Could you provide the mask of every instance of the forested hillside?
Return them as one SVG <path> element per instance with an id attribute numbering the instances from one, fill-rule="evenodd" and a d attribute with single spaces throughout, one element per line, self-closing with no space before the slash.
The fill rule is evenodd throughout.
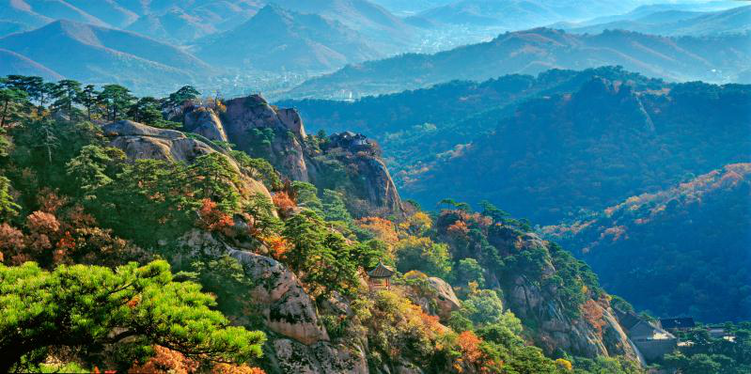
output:
<path id="1" fill-rule="evenodd" d="M 595 214 L 562 225 L 545 227 L 542 231 L 550 238 L 573 250 L 597 271 L 605 288 L 628 299 L 638 308 L 662 317 L 688 315 L 707 322 L 746 321 L 751 319 L 751 291 L 749 287 L 751 258 L 748 245 L 751 238 L 751 164 L 734 164 L 685 181 L 669 189 L 635 196 Z"/>
<path id="2" fill-rule="evenodd" d="M 473 204 L 487 199 L 517 216 L 546 224 L 554 224 L 565 218 L 578 215 L 580 210 L 601 210 L 633 195 L 664 189 L 684 180 L 692 173 L 698 175 L 730 163 L 747 161 L 749 121 L 751 113 L 745 104 L 749 99 L 749 87 L 744 85 L 672 84 L 613 68 L 606 67 L 579 72 L 551 70 L 536 77 L 513 75 L 478 83 L 454 82 L 414 91 L 365 98 L 352 102 L 318 100 L 284 101 L 280 103 L 300 109 L 309 128 L 336 131 L 348 128 L 372 135 L 381 145 L 403 195 L 431 207 L 443 198 L 446 190 L 456 191 L 453 198 Z"/>
<path id="3" fill-rule="evenodd" d="M 294 107 L 304 116 L 307 127 L 313 131 L 336 132 L 350 130 L 367 134 L 377 140 L 381 145 L 398 185 L 402 186 L 414 179 L 413 175 L 476 139 L 494 130 L 503 119 L 512 115 L 519 105 L 532 98 L 574 92 L 595 76 L 615 81 L 626 81 L 642 90 L 659 90 L 666 86 L 665 82 L 625 71 L 618 67 L 602 67 L 583 71 L 563 70 L 552 70 L 544 72 L 535 77 L 527 75 L 508 75 L 479 83 L 470 81 L 454 81 L 427 88 L 386 95 L 370 96 L 351 102 L 315 99 L 278 101 L 278 105 Z"/>
<path id="4" fill-rule="evenodd" d="M 204 97 L 188 86 L 163 99 L 135 98 L 122 86 L 82 87 L 75 80 L 49 84 L 38 78 L 14 76 L 2 79 L 0 131 L 0 339 L 0 371 L 197 371 L 223 373 L 357 372 L 388 373 L 418 370 L 428 373 L 641 373 L 637 357 L 611 307 L 611 300 L 589 268 L 556 245 L 540 239 L 527 224 L 512 219 L 489 204 L 477 213 L 462 204 L 448 203 L 433 216 L 410 204 L 380 216 L 353 216 L 347 208 L 352 191 L 329 189 L 325 176 L 356 177 L 362 166 L 378 160 L 378 153 L 347 146 L 348 135 L 307 135 L 296 112 L 273 107 L 257 96 L 228 101 Z M 389 288 L 374 288 L 367 272 L 380 263 L 395 270 Z M 221 140 L 210 141 L 206 135 L 231 138 L 242 130 L 250 135 L 237 146 Z M 317 167 L 315 175 L 296 168 Z"/>
<path id="5" fill-rule="evenodd" d="M 456 198 L 474 204 L 487 199 L 514 214 L 544 224 L 553 224 L 565 218 L 578 215 L 579 210 L 601 210 L 633 195 L 657 191 L 727 164 L 748 161 L 750 112 L 746 104 L 751 98 L 750 86 L 734 85 L 717 86 L 700 83 L 665 85 L 660 90 L 641 89 L 624 81 L 594 77 L 571 94 L 560 94 L 530 100 L 518 106 L 513 115 L 503 119 L 493 133 L 479 138 L 467 146 L 455 151 L 401 188 L 404 194 L 427 204 L 435 204 L 449 188 L 460 192 Z"/>

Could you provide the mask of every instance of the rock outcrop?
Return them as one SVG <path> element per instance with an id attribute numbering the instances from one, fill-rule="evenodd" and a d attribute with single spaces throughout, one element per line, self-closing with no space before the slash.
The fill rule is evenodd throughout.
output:
<path id="1" fill-rule="evenodd" d="M 461 309 L 461 302 L 457 297 L 451 285 L 442 279 L 435 277 L 429 277 L 424 273 L 417 271 L 411 271 L 406 276 L 412 280 L 413 284 L 409 289 L 408 296 L 415 304 L 420 306 L 427 314 L 437 316 L 443 321 L 447 321 L 450 317 L 452 312 Z"/>
<path id="2" fill-rule="evenodd" d="M 344 374 L 368 374 L 368 368 L 365 350 L 358 344 L 345 345 L 331 342 L 327 333 L 320 322 L 313 300 L 306 294 L 296 276 L 282 264 L 270 258 L 245 251 L 238 250 L 220 241 L 209 233 L 194 229 L 179 240 L 179 247 L 192 255 L 199 254 L 217 257 L 227 254 L 240 262 L 247 276 L 255 281 L 256 286 L 248 291 L 247 298 L 248 303 L 259 307 L 268 330 L 272 332 L 269 336 L 271 352 L 265 352 L 278 373 L 293 373 L 316 374 L 321 373 Z M 246 316 L 231 316 L 239 325 L 248 322 L 243 320 Z M 179 263 L 180 259 L 174 261 Z"/>
<path id="3" fill-rule="evenodd" d="M 618 322 L 606 296 L 596 300 L 589 298 L 581 308 L 581 316 L 575 317 L 565 311 L 572 306 L 566 306 L 559 296 L 558 289 L 554 284 L 542 281 L 557 274 L 557 270 L 550 258 L 545 258 L 539 273 L 540 279 L 532 279 L 530 274 L 514 274 L 511 286 L 504 288 L 505 304 L 520 320 L 533 321 L 538 326 L 535 332 L 535 342 L 549 354 L 561 350 L 584 357 L 610 356 L 623 355 L 634 359 L 638 356 L 630 344 L 624 331 Z M 490 239 L 494 246 L 510 251 L 518 252 L 539 249 L 549 251 L 548 244 L 537 235 L 530 233 L 519 235 L 512 230 L 500 230 Z"/>
<path id="4" fill-rule="evenodd" d="M 211 108 L 200 106 L 186 109 L 184 120 L 186 130 L 200 134 L 211 140 L 227 141 L 254 157 L 266 158 L 282 175 L 290 179 L 313 183 L 320 189 L 329 189 L 343 191 L 348 195 L 346 200 L 355 215 L 381 215 L 400 214 L 403 209 L 400 197 L 376 144 L 359 134 L 346 133 L 331 135 L 321 147 L 311 145 L 306 141 L 307 135 L 302 119 L 297 111 L 289 108 L 281 109 L 271 105 L 259 94 L 246 97 L 229 100 L 219 106 Z"/>
<path id="5" fill-rule="evenodd" d="M 280 110 L 272 106 L 260 95 L 252 95 L 247 97 L 234 99 L 225 102 L 226 109 L 221 115 L 222 123 L 227 134 L 229 141 L 253 156 L 266 158 L 284 175 L 294 180 L 309 181 L 307 164 L 305 159 L 304 142 L 305 134 L 302 121 L 295 111 L 289 110 Z M 263 134 L 252 130 L 264 131 Z"/>
<path id="6" fill-rule="evenodd" d="M 365 352 L 357 346 L 353 348 L 340 345 L 335 345 L 328 342 L 319 342 L 310 346 L 305 346 L 291 339 L 278 339 L 273 342 L 275 366 L 283 373 L 318 374 L 322 373 L 343 374 L 369 374 Z"/>
<path id="7" fill-rule="evenodd" d="M 152 127 L 131 121 L 124 120 L 103 126 L 105 136 L 111 139 L 110 146 L 123 150 L 129 159 L 152 159 L 176 162 L 190 162 L 196 158 L 217 151 L 209 145 L 198 140 L 189 138 L 181 132 L 173 130 L 161 129 Z"/>
<path id="8" fill-rule="evenodd" d="M 213 153 L 222 153 L 228 158 L 233 166 L 242 176 L 242 180 L 246 186 L 246 190 L 251 194 L 261 193 L 271 198 L 269 191 L 261 182 L 243 173 L 242 169 L 230 155 L 226 154 L 225 150 L 210 143 L 189 137 L 180 131 L 156 128 L 131 121 L 125 120 L 108 124 L 103 127 L 104 135 L 111 140 L 109 146 L 121 149 L 125 153 L 129 160 L 152 159 L 173 162 L 180 162 L 191 163 L 198 157 Z"/>
<path id="9" fill-rule="evenodd" d="M 227 136 L 221 121 L 213 109 L 205 108 L 196 108 L 196 109 L 185 114 L 184 119 L 184 127 L 186 131 L 192 132 L 203 136 L 211 140 L 227 142 L 228 140 Z"/>
<path id="10" fill-rule="evenodd" d="M 194 230 L 185 235 L 180 241 L 180 246 L 192 253 L 198 253 L 217 257 L 227 254 L 236 259 L 242 264 L 247 276 L 258 284 L 252 289 L 248 291 L 248 296 L 252 303 L 260 306 L 268 328 L 281 335 L 295 340 L 306 345 L 329 340 L 327 333 L 319 322 L 314 303 L 306 293 L 294 273 L 276 260 L 249 252 L 238 250 L 223 243 L 214 238 L 210 233 Z"/>
<path id="11" fill-rule="evenodd" d="M 437 310 L 439 317 L 445 320 L 450 317 L 451 312 L 461 309 L 461 303 L 455 294 L 452 287 L 445 280 L 435 277 L 431 277 L 427 279 L 429 285 L 434 292 L 436 296 L 435 302 L 438 310 Z"/>
<path id="12" fill-rule="evenodd" d="M 381 157 L 381 151 L 377 144 L 363 135 L 348 132 L 331 135 L 321 149 L 323 154 L 314 158 L 310 164 L 310 178 L 313 183 L 324 188 L 333 189 L 339 188 L 343 185 L 349 193 L 347 201 L 349 210 L 357 216 L 370 215 L 384 216 L 402 212 L 403 208 L 400 197 L 388 169 Z M 346 181 L 338 180 L 335 176 L 339 176 L 346 172 Z M 338 161 L 332 164 L 331 160 Z"/>

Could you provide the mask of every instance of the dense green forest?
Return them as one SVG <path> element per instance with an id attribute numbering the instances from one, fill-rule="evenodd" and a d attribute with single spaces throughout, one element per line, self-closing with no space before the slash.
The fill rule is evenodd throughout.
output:
<path id="1" fill-rule="evenodd" d="M 751 86 L 741 85 L 720 86 L 697 83 L 666 85 L 657 90 L 630 85 L 627 81 L 594 77 L 572 92 L 531 99 L 519 105 L 511 116 L 503 118 L 493 132 L 475 139 L 468 145 L 448 153 L 442 161 L 415 176 L 414 181 L 403 186 L 404 195 L 430 205 L 440 200 L 444 191 L 450 189 L 460 191 L 459 198 L 472 204 L 488 199 L 516 216 L 527 217 L 542 224 L 555 224 L 567 218 L 578 216 L 582 210 L 598 211 L 634 195 L 658 191 L 728 164 L 749 161 L 749 137 L 751 114 L 746 103 L 751 99 Z"/>
<path id="2" fill-rule="evenodd" d="M 297 372 L 310 367 L 333 371 L 355 366 L 373 370 L 419 367 L 429 373 L 461 372 L 494 373 L 641 373 L 627 344 L 615 334 L 619 326 L 602 318 L 610 313 L 610 300 L 589 268 L 556 245 L 541 241 L 527 223 L 514 220 L 488 203 L 481 212 L 472 212 L 467 205 L 446 200 L 442 211 L 428 215 L 412 204 L 399 216 L 352 218 L 340 193 L 303 182 L 285 180 L 266 162 L 232 150 L 229 143 L 206 144 L 204 138 L 159 128 L 182 128 L 181 111 L 188 102 L 199 102 L 198 92 L 188 86 L 163 99 L 135 98 L 123 86 L 83 87 L 75 81 L 48 83 L 33 77 L 12 76 L 2 79 L 0 131 L 0 293 L 1 371 L 195 371 L 223 373 Z M 138 142 L 173 140 L 211 151 L 184 160 L 130 157 L 111 140 L 115 128 L 101 125 L 124 119 L 137 120 L 155 127 L 119 123 Z M 397 269 L 391 289 L 371 289 L 364 284 L 365 272 L 381 261 Z M 544 308 L 513 296 L 521 284 L 529 295 L 548 302 Z M 546 329 L 551 320 L 571 330 L 563 337 Z M 312 135 L 302 141 L 321 143 L 327 139 Z M 368 340 L 367 350 L 356 342 Z M 597 346 L 589 344 L 591 338 L 603 343 Z"/>
<path id="3" fill-rule="evenodd" d="M 327 132 L 352 131 L 360 132 L 376 139 L 382 145 L 390 168 L 398 185 L 402 187 L 417 178 L 424 169 L 434 167 L 437 161 L 447 157 L 476 139 L 495 130 L 503 119 L 514 114 L 517 107 L 529 99 L 573 92 L 595 76 L 615 81 L 626 81 L 641 89 L 659 90 L 665 86 L 665 82 L 625 71 L 619 67 L 603 67 L 579 71 L 554 69 L 536 75 L 509 75 L 479 83 L 470 81 L 455 81 L 436 85 L 432 87 L 384 95 L 364 97 L 353 102 L 313 99 L 279 101 L 279 105 L 294 107 L 305 117 L 306 126 L 313 131 L 323 130 Z"/>
<path id="4" fill-rule="evenodd" d="M 281 103 L 300 109 L 309 128 L 336 131 L 347 129 L 366 133 L 380 142 L 402 195 L 431 207 L 444 197 L 446 191 L 456 191 L 453 197 L 474 204 L 486 199 L 520 217 L 527 217 L 538 223 L 551 224 L 580 215 L 580 210 L 598 211 L 634 195 L 657 191 L 731 163 L 748 161 L 750 113 L 746 104 L 751 99 L 748 85 L 713 85 L 698 83 L 675 84 L 643 77 L 614 66 L 582 71 L 551 70 L 537 76 L 507 76 L 481 83 L 457 82 L 438 85 L 428 89 L 364 98 L 351 103 L 321 100 L 285 101 Z"/>
<path id="5" fill-rule="evenodd" d="M 747 321 L 751 318 L 750 257 L 748 246 L 751 236 L 749 200 L 751 196 L 751 164 L 733 164 L 687 181 L 667 190 L 632 197 L 599 213 L 581 217 L 565 224 L 542 228 L 548 237 L 573 250 L 598 272 L 603 285 L 610 291 L 624 297 L 640 309 L 662 317 L 686 315 L 708 322 Z M 609 271 L 617 267 L 620 271 Z"/>

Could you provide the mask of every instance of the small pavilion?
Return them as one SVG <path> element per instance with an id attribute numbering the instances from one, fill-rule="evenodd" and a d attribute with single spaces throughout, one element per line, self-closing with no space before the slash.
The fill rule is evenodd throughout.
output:
<path id="1" fill-rule="evenodd" d="M 373 269 L 368 272 L 369 280 L 368 285 L 373 289 L 379 289 L 383 288 L 388 289 L 390 288 L 390 279 L 395 273 L 395 271 L 382 263 L 383 262 L 379 261 L 378 265 Z"/>

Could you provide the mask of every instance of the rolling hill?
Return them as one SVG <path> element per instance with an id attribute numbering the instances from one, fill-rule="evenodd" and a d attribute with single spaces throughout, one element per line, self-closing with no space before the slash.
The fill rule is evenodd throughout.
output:
<path id="1" fill-rule="evenodd" d="M 688 177 L 684 182 L 657 192 L 633 196 L 616 205 L 566 224 L 546 227 L 542 230 L 550 240 L 556 240 L 588 262 L 598 274 L 602 285 L 608 290 L 626 298 L 638 308 L 662 317 L 686 315 L 708 322 L 720 322 L 751 319 L 751 258 L 748 246 L 751 234 L 751 163 L 729 165 L 698 177 Z"/>
<path id="2" fill-rule="evenodd" d="M 350 63 L 378 57 L 379 53 L 368 45 L 359 33 L 338 22 L 329 20 L 314 14 L 304 14 L 285 10 L 276 6 L 266 6 L 247 22 L 232 30 L 198 41 L 197 55 L 216 65 L 227 67 L 273 71 L 330 71 Z"/>
<path id="3" fill-rule="evenodd" d="M 36 30 L 10 35 L 0 39 L 0 48 L 12 51 L 68 78 L 96 84 L 118 83 L 130 86 L 138 86 L 145 90 L 156 89 L 165 90 L 194 80 L 197 76 L 209 73 L 211 68 L 193 56 L 174 47 L 131 33 L 69 21 L 56 21 Z M 18 73 L 9 66 L 3 65 L 1 75 Z"/>
<path id="4" fill-rule="evenodd" d="M 434 84 L 458 79 L 480 81 L 508 74 L 535 74 L 552 68 L 573 69 L 579 70 L 598 66 L 619 65 L 627 69 L 647 76 L 679 81 L 702 80 L 710 82 L 733 82 L 739 72 L 751 64 L 751 51 L 747 47 L 751 41 L 751 35 L 739 35 L 697 38 L 693 37 L 671 38 L 624 31 L 610 31 L 595 35 L 580 35 L 544 28 L 505 33 L 489 42 L 465 46 L 434 54 L 409 54 L 348 66 L 332 74 L 309 80 L 288 93 L 290 98 L 352 96 L 357 97 L 426 87 Z"/>

